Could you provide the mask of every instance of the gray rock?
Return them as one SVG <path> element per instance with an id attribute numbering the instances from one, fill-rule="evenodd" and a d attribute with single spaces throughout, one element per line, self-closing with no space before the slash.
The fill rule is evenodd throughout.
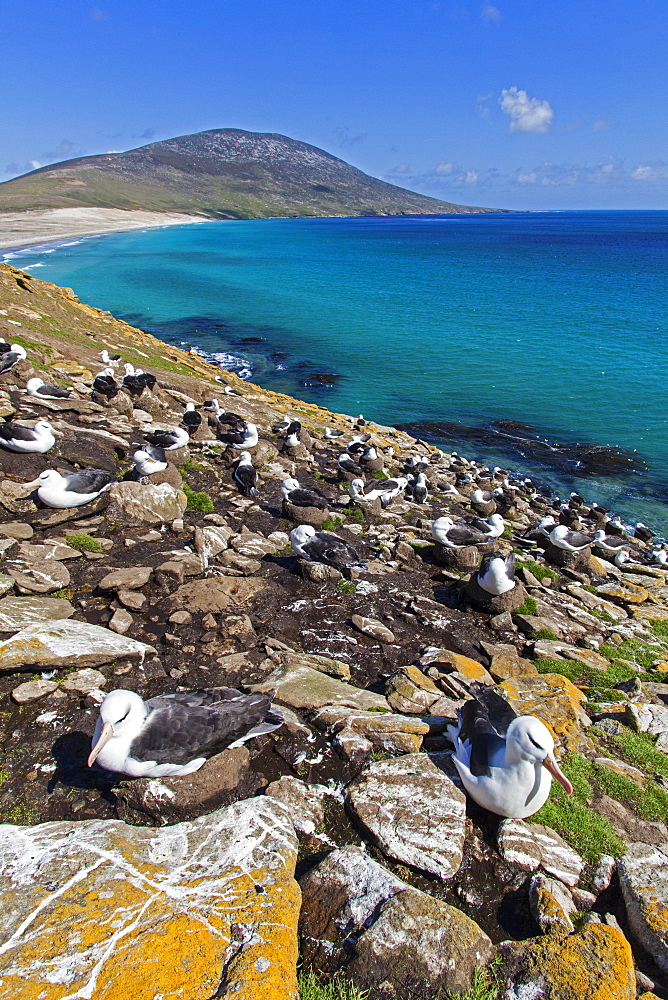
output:
<path id="1" fill-rule="evenodd" d="M 207 568 L 211 561 L 222 552 L 227 549 L 229 540 L 232 535 L 231 529 L 225 525 L 213 526 L 207 526 L 203 528 L 197 528 L 195 534 L 195 549 L 202 559 L 205 568 Z"/>
<path id="2" fill-rule="evenodd" d="M 239 554 L 248 558 L 261 559 L 267 555 L 273 555 L 276 551 L 276 547 L 274 543 L 270 541 L 262 535 L 258 533 L 245 532 L 232 538 L 230 544 L 233 550 Z"/>
<path id="3" fill-rule="evenodd" d="M 623 858 L 618 861 L 618 871 L 628 919 L 632 933 L 661 969 L 668 972 L 668 851 L 642 843 L 632 843 Z"/>
<path id="4" fill-rule="evenodd" d="M 25 522 L 18 521 L 6 522 L 0 525 L 0 536 L 22 540 L 27 540 L 31 538 L 33 534 L 33 528 Z"/>
<path id="5" fill-rule="evenodd" d="M 109 628 L 117 634 L 124 635 L 133 624 L 133 619 L 129 612 L 124 609 L 117 609 L 109 622 Z"/>
<path id="6" fill-rule="evenodd" d="M 301 879 L 302 901 L 300 928 L 303 956 L 308 965 L 330 974 L 352 955 L 345 972 L 358 986 L 381 987 L 384 996 L 394 997 L 397 991 L 416 989 L 420 992 L 469 988 L 475 966 L 485 964 L 492 956 L 492 943 L 475 923 L 458 910 L 411 887 L 393 875 L 358 848 L 349 846 L 334 851 Z"/>
<path id="7" fill-rule="evenodd" d="M 329 705 L 344 705 L 352 708 L 366 710 L 373 708 L 388 709 L 388 704 L 385 698 L 380 695 L 357 688 L 340 680 L 328 676 L 310 666 L 299 663 L 294 663 L 283 666 L 279 666 L 261 683 L 250 687 L 254 691 L 262 691 L 277 690 L 277 700 L 295 709 L 317 709 Z"/>
<path id="8" fill-rule="evenodd" d="M 539 866 L 568 886 L 576 885 L 584 866 L 584 861 L 556 832 L 545 826 L 538 824 L 529 824 L 519 819 L 504 819 L 500 825 L 497 835 L 497 843 L 501 856 L 508 862 L 528 871 L 535 871 Z"/>
<path id="9" fill-rule="evenodd" d="M 22 596 L 18 597 L 9 596 L 0 600 L 0 632 L 15 632 L 34 624 L 52 620 L 62 620 L 70 617 L 74 612 L 74 608 L 68 600 L 55 598 Z"/>
<path id="10" fill-rule="evenodd" d="M 40 699 L 53 692 L 59 687 L 56 681 L 41 679 L 26 682 L 21 684 L 11 692 L 12 699 L 18 704 L 23 704 Z"/>
<path id="11" fill-rule="evenodd" d="M 121 589 L 117 591 L 117 599 L 125 607 L 134 610 L 140 610 L 145 604 L 147 600 L 146 596 L 140 592 Z"/>
<path id="12" fill-rule="evenodd" d="M 101 579 L 98 585 L 102 590 L 109 590 L 113 591 L 124 590 L 136 590 L 147 584 L 151 577 L 153 568 L 144 566 L 131 566 L 131 567 L 116 569 L 109 572 Z"/>
<path id="13" fill-rule="evenodd" d="M 371 747 L 388 752 L 398 754 L 414 753 L 420 750 L 422 739 L 430 730 L 429 723 L 423 720 L 387 712 L 353 710 L 343 707 L 328 705 L 317 712 L 312 720 L 317 727 L 336 734 L 338 743 L 343 746 L 353 735 L 362 736 L 365 742 L 370 741 Z M 348 743 L 348 749 L 352 750 L 352 745 Z"/>
<path id="14" fill-rule="evenodd" d="M 187 499 L 184 493 L 165 483 L 157 485 L 127 481 L 114 484 L 108 492 L 110 497 L 109 514 L 110 518 L 119 517 L 124 521 L 128 520 L 135 523 L 154 524 L 170 523 L 181 516 L 187 508 Z"/>
<path id="15" fill-rule="evenodd" d="M 76 621 L 56 621 L 51 623 L 43 622 L 25 628 L 10 638 L 0 642 L 0 672 L 9 672 L 33 665 L 41 668 L 96 666 L 118 658 L 128 657 L 142 661 L 148 652 L 156 652 L 151 646 L 118 635 L 105 628 Z"/>
<path id="16" fill-rule="evenodd" d="M 374 619 L 362 616 L 357 614 L 353 614 L 351 620 L 354 627 L 364 634 L 376 639 L 380 642 L 390 644 L 395 642 L 395 637 L 392 631 L 380 622 Z"/>
<path id="17" fill-rule="evenodd" d="M 284 776 L 267 786 L 265 794 L 284 803 L 289 810 L 296 830 L 306 834 L 312 834 L 320 824 L 324 823 L 326 798 L 332 795 L 331 791 L 325 786 L 320 784 L 310 784 L 290 776 Z"/>
<path id="18" fill-rule="evenodd" d="M 100 671 L 89 668 L 85 668 L 71 673 L 64 678 L 61 684 L 62 689 L 85 695 L 96 689 L 101 689 L 106 685 L 107 681 L 106 677 Z"/>
<path id="19" fill-rule="evenodd" d="M 66 567 L 56 560 L 49 559 L 27 563 L 22 560 L 4 563 L 7 574 L 13 578 L 19 591 L 23 593 L 47 593 L 64 588 L 70 583 L 70 574 Z"/>
<path id="20" fill-rule="evenodd" d="M 397 860 L 445 879 L 455 875 L 461 865 L 465 830 L 466 797 L 426 754 L 412 753 L 399 758 L 370 764 L 348 789 L 347 803 L 357 820 L 385 853 Z"/>
<path id="21" fill-rule="evenodd" d="M 216 613 L 243 606 L 251 601 L 266 585 L 264 580 L 253 578 L 244 579 L 225 577 L 215 577 L 184 584 L 166 599 L 168 610 L 172 611 L 186 609 L 190 612 Z"/>
<path id="22" fill-rule="evenodd" d="M 303 664 L 312 667 L 321 672 L 345 681 L 350 680 L 351 672 L 348 664 L 322 655 L 288 651 L 277 651 L 270 654 L 272 660 L 281 667 L 294 664 Z"/>

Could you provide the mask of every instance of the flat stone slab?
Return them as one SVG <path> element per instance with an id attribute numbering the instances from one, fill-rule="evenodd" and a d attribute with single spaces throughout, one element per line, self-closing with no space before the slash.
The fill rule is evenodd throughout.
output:
<path id="1" fill-rule="evenodd" d="M 68 569 L 60 562 L 53 559 L 44 559 L 44 560 L 27 563 L 22 560 L 18 562 L 9 562 L 5 564 L 6 573 L 13 578 L 17 587 L 21 592 L 38 593 L 47 593 L 67 587 L 70 582 L 70 575 Z"/>
<path id="2" fill-rule="evenodd" d="M 528 871 L 535 871 L 539 866 L 568 886 L 574 886 L 578 881 L 584 865 L 584 860 L 554 831 L 548 827 L 538 824 L 529 824 L 519 819 L 504 819 L 500 825 L 497 835 L 499 851 L 504 860 Z"/>
<path id="3" fill-rule="evenodd" d="M 263 579 L 251 578 L 215 577 L 183 584 L 166 601 L 170 610 L 186 609 L 190 612 L 217 613 L 247 604 L 267 585 Z"/>
<path id="4" fill-rule="evenodd" d="M 110 517 L 117 512 L 123 520 L 129 520 L 136 523 L 153 524 L 169 523 L 181 517 L 187 506 L 187 498 L 185 494 L 166 483 L 157 485 L 126 481 L 112 486 L 108 492 L 111 499 Z"/>
<path id="5" fill-rule="evenodd" d="M 133 590 L 141 587 L 148 583 L 153 571 L 151 567 L 139 566 L 131 566 L 133 567 L 121 568 L 112 570 L 105 575 L 100 581 L 98 585 L 101 590 Z"/>
<path id="6" fill-rule="evenodd" d="M 262 691 L 277 690 L 276 700 L 297 709 L 317 709 L 333 705 L 342 705 L 357 709 L 368 710 L 374 708 L 388 710 L 389 706 L 385 698 L 375 693 L 361 689 L 323 673 L 307 665 L 295 663 L 277 667 L 262 683 L 250 687 L 254 691 Z"/>
<path id="7" fill-rule="evenodd" d="M 97 666 L 111 661 L 120 656 L 143 660 L 147 653 L 156 651 L 150 646 L 119 635 L 105 628 L 76 621 L 56 621 L 51 623 L 38 623 L 22 630 L 10 638 L 0 642 L 0 672 L 18 670 L 25 666 L 56 667 L 70 667 Z"/>
<path id="8" fill-rule="evenodd" d="M 466 797 L 452 781 L 426 754 L 412 753 L 396 759 L 371 763 L 348 789 L 347 802 L 356 818 L 383 851 L 392 858 L 445 879 L 453 877 L 461 865 L 465 831 Z"/>
<path id="9" fill-rule="evenodd" d="M 36 623 L 67 619 L 73 614 L 75 609 L 69 601 L 64 599 L 32 596 L 15 597 L 11 596 L 0 599 L 0 632 L 16 632 Z"/>
<path id="10" fill-rule="evenodd" d="M 0 916 L 0 1000 L 22 997 L 62 1000 L 67 996 L 102 1000 L 174 998 L 181 1000 L 207 1000 L 216 995 L 256 1000 L 295 1000 L 299 890 L 293 877 L 298 847 L 289 813 L 283 804 L 264 796 L 242 801 L 201 818 L 160 829 L 129 826 L 121 821 L 52 822 L 32 827 L 0 826 L 0 880 L 4 901 Z"/>
<path id="11" fill-rule="evenodd" d="M 656 847 L 642 843 L 633 843 L 618 864 L 619 877 L 630 927 L 635 937 L 652 956 L 662 970 L 668 971 L 668 853 Z"/>

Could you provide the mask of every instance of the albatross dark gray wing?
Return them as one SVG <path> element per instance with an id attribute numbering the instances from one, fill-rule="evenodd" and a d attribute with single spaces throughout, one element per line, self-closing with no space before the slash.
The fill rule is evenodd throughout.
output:
<path id="1" fill-rule="evenodd" d="M 504 748 L 506 732 L 510 724 L 517 716 L 511 706 L 491 687 L 478 683 L 473 683 L 470 688 L 475 698 L 466 702 L 459 712 L 460 725 L 459 738 L 463 741 L 468 740 L 471 745 L 470 770 L 474 776 L 491 775 L 490 760 L 496 752 Z"/>
<path id="2" fill-rule="evenodd" d="M 338 536 L 331 533 L 322 531 L 317 533 L 301 547 L 311 561 L 323 562 L 338 568 L 347 568 L 358 565 L 363 565 L 359 555 L 353 547 Z"/>
<path id="3" fill-rule="evenodd" d="M 331 501 L 330 501 L 322 495 L 313 490 L 300 488 L 296 488 L 288 492 L 286 499 L 295 506 L 312 507 L 320 509 L 325 509 Z"/>
<path id="4" fill-rule="evenodd" d="M 9 441 L 13 440 L 30 441 L 34 440 L 37 436 L 33 429 L 16 423 L 0 423 L 0 438 Z"/>
<path id="5" fill-rule="evenodd" d="M 116 477 L 112 474 L 104 470 L 86 468 L 80 472 L 69 474 L 64 477 L 67 491 L 82 494 L 86 494 L 99 492 L 106 486 L 116 481 Z"/>
<path id="6" fill-rule="evenodd" d="M 456 546 L 473 546 L 483 544 L 487 544 L 491 541 L 490 536 L 476 530 L 465 525 L 455 524 L 446 531 L 447 537 L 452 544 Z"/>
<path id="7" fill-rule="evenodd" d="M 155 761 L 159 764 L 185 764 L 200 757 L 208 758 L 220 752 L 236 741 L 278 728 L 283 721 L 279 713 L 271 709 L 272 695 L 259 693 L 247 694 L 231 688 L 215 688 L 191 691 L 155 697 L 146 702 L 149 713 L 140 733 L 130 745 L 130 756 L 139 761 Z"/>

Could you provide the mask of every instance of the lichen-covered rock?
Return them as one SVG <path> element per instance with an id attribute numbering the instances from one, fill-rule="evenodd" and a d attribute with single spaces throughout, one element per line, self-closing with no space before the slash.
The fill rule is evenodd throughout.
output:
<path id="1" fill-rule="evenodd" d="M 505 960 L 500 973 L 507 983 L 506 1000 L 527 1000 L 531 998 L 549 1000 L 636 1000 L 636 981 L 633 957 L 629 943 L 618 928 L 600 923 L 591 923 L 576 933 L 566 936 L 551 934 L 540 939 L 522 943 L 503 943 L 500 948 Z"/>
<path id="2" fill-rule="evenodd" d="M 284 666 L 294 664 L 302 664 L 312 667 L 321 672 L 345 681 L 350 680 L 351 674 L 350 666 L 342 661 L 318 654 L 312 654 L 289 651 L 272 651 L 271 658 L 277 665 Z"/>
<path id="3" fill-rule="evenodd" d="M 300 929 L 304 959 L 311 966 L 327 973 L 333 972 L 347 957 L 346 975 L 361 987 L 381 987 L 384 996 L 393 997 L 413 989 L 421 991 L 464 990 L 469 988 L 474 968 L 490 961 L 493 949 L 490 940 L 474 922 L 457 909 L 407 885 L 357 848 L 349 846 L 332 852 L 300 881 L 303 898 Z"/>
<path id="4" fill-rule="evenodd" d="M 668 971 L 668 853 L 658 847 L 640 843 L 633 843 L 618 864 L 619 877 L 630 927 L 633 934 L 663 970 Z"/>
<path id="5" fill-rule="evenodd" d="M 645 602 L 651 596 L 645 587 L 625 581 L 619 581 L 612 583 L 607 583 L 597 587 L 597 594 L 610 600 L 624 604 L 640 604 Z"/>
<path id="6" fill-rule="evenodd" d="M 121 657 L 143 660 L 147 652 L 154 652 L 153 647 L 119 635 L 105 628 L 77 621 L 59 621 L 38 623 L 24 629 L 8 639 L 0 642 L 0 672 L 16 670 L 28 665 L 42 667 L 70 667 L 97 666 Z"/>
<path id="7" fill-rule="evenodd" d="M 577 745 L 582 716 L 582 703 L 586 696 L 567 678 L 559 674 L 542 674 L 537 676 L 524 675 L 509 679 L 500 684 L 498 689 L 507 699 L 515 711 L 519 714 L 534 715 L 539 718 L 548 726 L 559 743 L 569 750 Z"/>
<path id="8" fill-rule="evenodd" d="M 0 925 L 3 943 L 0 959 L 0 999 L 64 1000 L 66 996 L 94 997 L 98 1000 L 154 1000 L 157 996 L 191 1000 L 206 1000 L 215 995 L 256 1000 L 293 1000 L 297 997 L 296 970 L 299 891 L 293 878 L 297 846 L 289 814 L 282 804 L 264 797 L 243 801 L 195 821 L 157 830 L 128 826 L 120 821 L 59 822 L 30 827 L 0 826 L 0 882 L 4 894 Z"/>
<path id="9" fill-rule="evenodd" d="M 390 760 L 371 763 L 348 789 L 346 802 L 356 819 L 384 852 L 395 859 L 445 879 L 453 877 L 460 867 L 464 843 L 466 803 L 464 795 L 453 782 L 426 754 L 414 753 Z"/>
<path id="10" fill-rule="evenodd" d="M 306 664 L 293 662 L 278 667 L 261 683 L 250 687 L 254 691 L 268 691 L 276 689 L 278 701 L 297 709 L 317 709 L 329 705 L 342 705 L 357 709 L 367 710 L 371 708 L 388 710 L 389 706 L 384 697 L 375 693 L 358 688 L 323 673 Z"/>
<path id="11" fill-rule="evenodd" d="M 421 719 L 412 718 L 388 712 L 365 711 L 336 706 L 327 705 L 316 713 L 313 719 L 314 725 L 337 735 L 339 744 L 353 734 L 363 735 L 376 749 L 399 754 L 415 753 L 420 750 L 422 739 L 430 730 L 429 724 Z"/>
<path id="12" fill-rule="evenodd" d="M 386 693 L 389 704 L 398 712 L 419 715 L 428 713 L 432 705 L 442 698 L 442 690 L 416 666 L 409 665 L 402 668 L 390 677 L 387 682 Z"/>
<path id="13" fill-rule="evenodd" d="M 110 497 L 109 516 L 136 523 L 155 524 L 169 523 L 181 517 L 187 506 L 187 497 L 183 492 L 166 483 L 158 485 L 128 481 L 113 484 L 108 492 Z"/>
<path id="14" fill-rule="evenodd" d="M 549 878 L 539 873 L 532 878 L 529 891 L 530 912 L 543 933 L 571 933 L 574 929 L 571 916 L 577 909 L 572 897 L 564 885 L 555 879 Z"/>
<path id="15" fill-rule="evenodd" d="M 527 823 L 519 819 L 505 819 L 500 824 L 497 835 L 497 842 L 500 854 L 508 863 L 517 865 L 524 870 L 535 871 L 539 866 L 568 886 L 574 886 L 578 881 L 584 865 L 584 860 L 554 831 L 544 825 Z"/>
<path id="16" fill-rule="evenodd" d="M 8 596 L 0 600 L 0 632 L 15 632 L 34 624 L 48 621 L 68 619 L 74 612 L 74 608 L 68 600 L 56 598 L 23 596 L 19 597 Z"/>

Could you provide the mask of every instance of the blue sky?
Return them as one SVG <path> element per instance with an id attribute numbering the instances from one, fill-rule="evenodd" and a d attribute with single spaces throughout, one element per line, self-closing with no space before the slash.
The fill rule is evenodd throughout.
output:
<path id="1" fill-rule="evenodd" d="M 23 0 L 19 5 L 0 0 L 0 84 L 3 96 L 0 114 L 0 181 L 40 165 L 78 155 L 127 149 L 172 136 L 223 126 L 282 133 L 321 147 L 374 175 L 424 193 L 462 203 L 523 209 L 598 208 L 668 208 L 668 129 L 666 125 L 668 6 L 664 0 L 489 0 L 286 0 L 281 4 L 264 0 L 97 0 Z"/>

